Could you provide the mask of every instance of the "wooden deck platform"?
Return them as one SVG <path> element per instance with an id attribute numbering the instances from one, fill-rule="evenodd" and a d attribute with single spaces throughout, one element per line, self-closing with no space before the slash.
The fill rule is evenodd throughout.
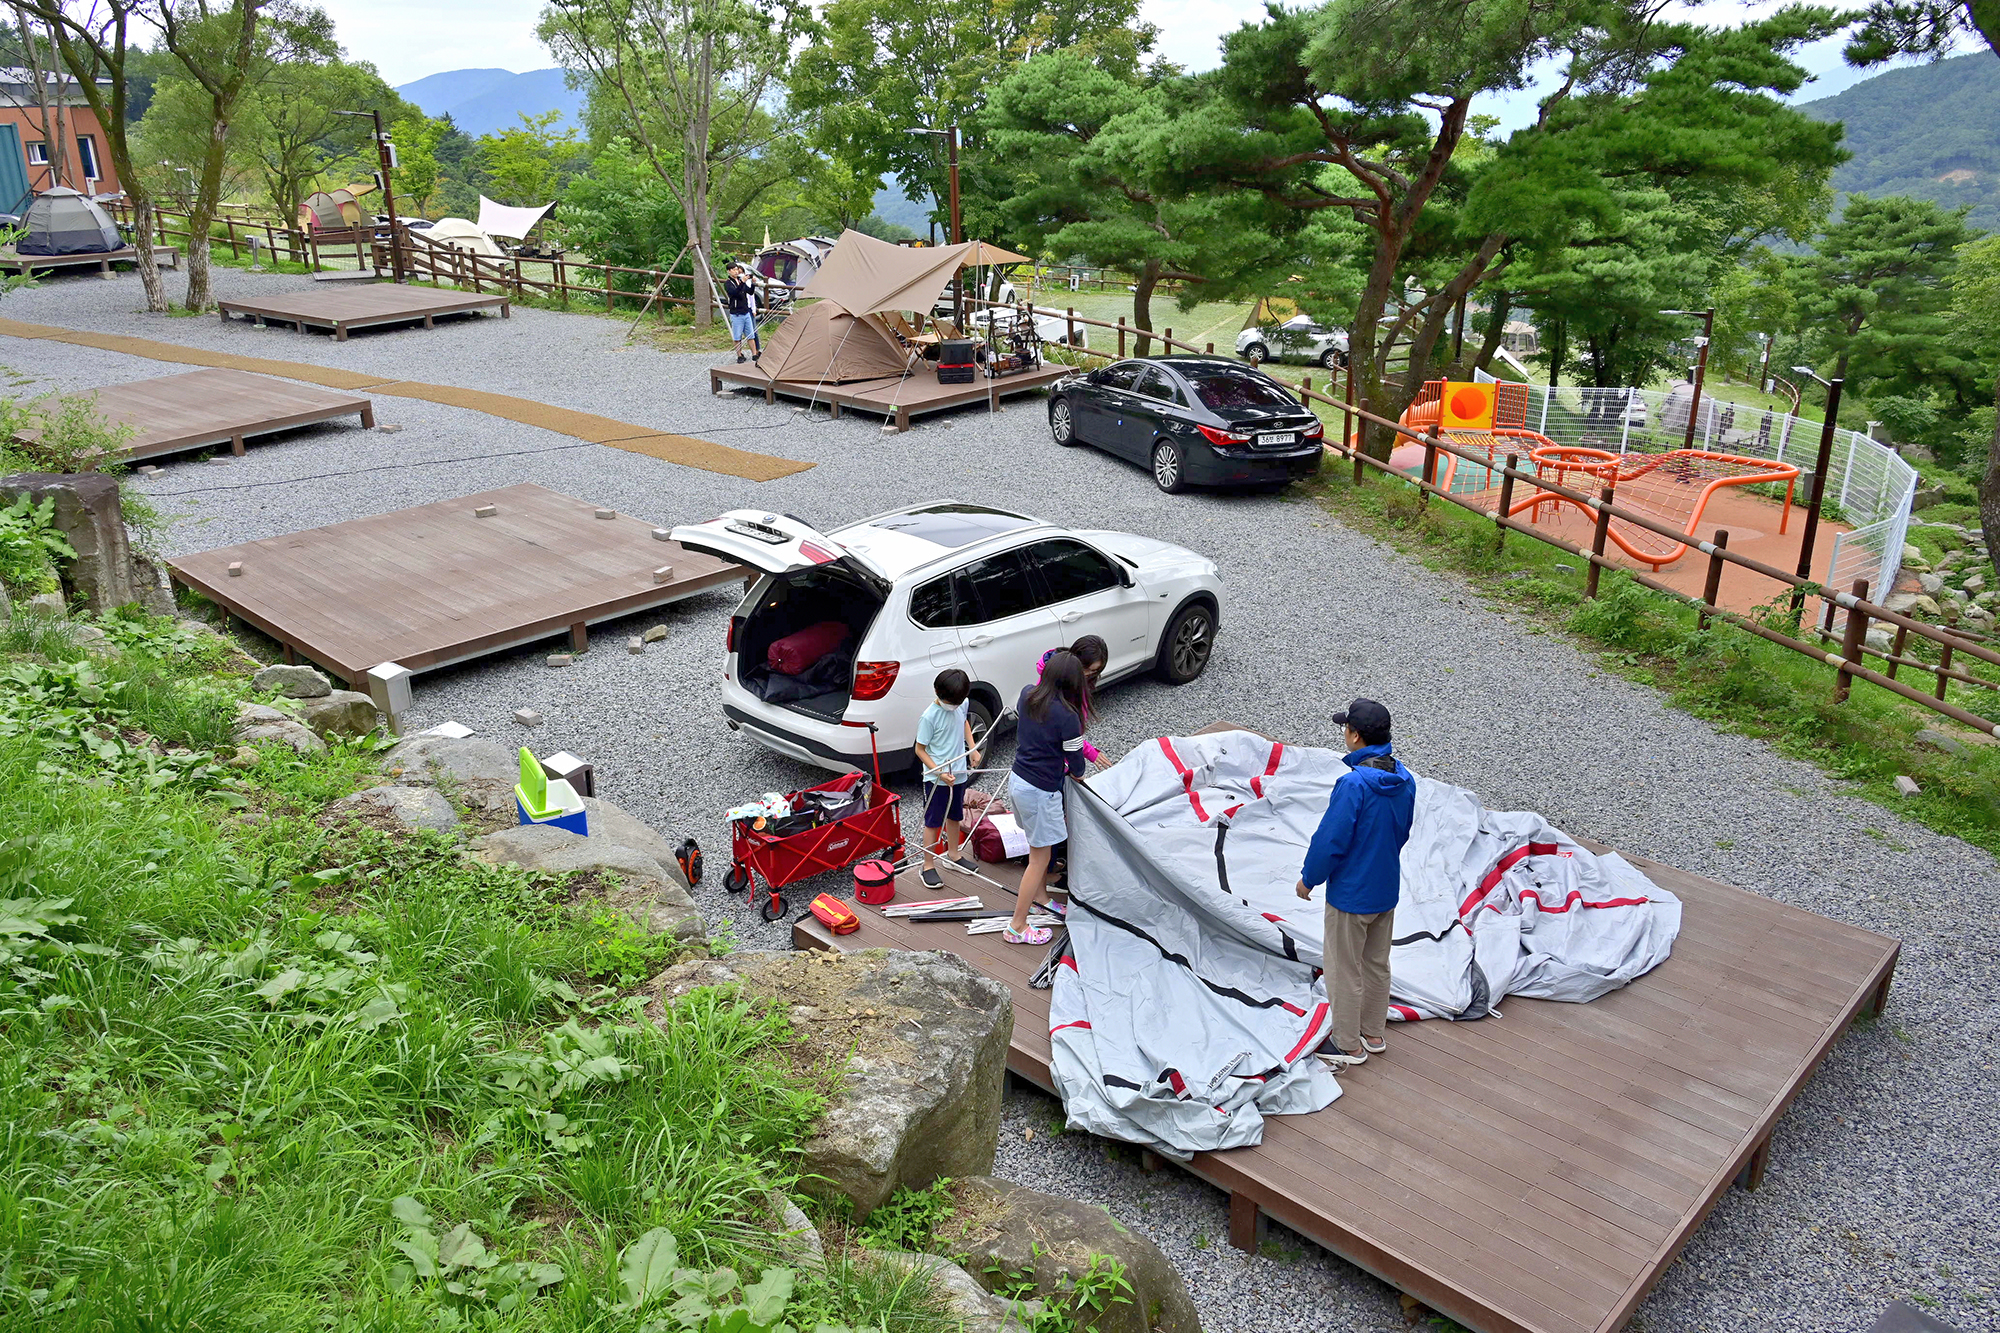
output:
<path id="1" fill-rule="evenodd" d="M 62 255 L 21 255 L 13 246 L 0 246 L 0 271 L 27 273 L 95 267 L 103 278 L 112 276 L 114 263 L 138 262 L 139 252 L 135 247 L 128 245 L 116 251 Z M 153 250 L 156 260 L 178 269 L 179 251 L 171 245 L 154 245 Z"/>
<path id="2" fill-rule="evenodd" d="M 350 286 L 322 287 L 308 291 L 219 301 L 219 316 L 226 322 L 233 316 L 244 316 L 260 326 L 272 321 L 293 324 L 302 332 L 310 328 L 329 328 L 337 340 L 345 341 L 351 329 L 420 322 L 426 329 L 434 327 L 435 317 L 498 308 L 502 318 L 510 317 L 511 298 L 501 294 L 464 293 L 384 282 L 367 282 Z"/>
<path id="3" fill-rule="evenodd" d="M 1502 1017 L 1463 1024 L 1434 1021 L 1389 1026 L 1389 1052 L 1340 1077 L 1345 1095 L 1321 1113 L 1271 1118 L 1261 1146 L 1196 1156 L 1188 1170 L 1229 1194 L 1230 1242 L 1254 1250 L 1260 1215 L 1275 1219 L 1477 1333 L 1610 1333 L 1621 1328 L 1730 1184 L 1758 1185 L 1776 1122 L 1849 1022 L 1884 1003 L 1899 949 L 1898 942 L 1635 856 L 1627 859 L 1685 901 L 1683 928 L 1669 961 L 1624 989 L 1584 1006 L 1516 998 L 1501 1002 Z M 849 950 L 878 947 L 952 951 L 1012 989 L 1016 1009 L 1009 1070 L 1051 1091 L 1048 993 L 1025 984 L 1046 950 L 1006 945 L 997 935 L 966 936 L 962 924 L 909 924 L 859 905 L 860 930 L 834 938 L 808 915 L 793 928 L 795 946 Z M 948 872 L 943 897 L 982 892 L 988 907 L 1011 908 L 1011 895 Z M 911 873 L 898 880 L 897 903 L 930 898 Z M 986 865 L 986 873 L 1013 886 L 1019 871 Z"/>
<path id="4" fill-rule="evenodd" d="M 591 624 L 652 609 L 743 578 L 742 569 L 654 537 L 654 526 L 632 516 L 597 517 L 593 503 L 523 484 L 170 560 L 171 576 L 281 643 L 290 662 L 304 657 L 353 685 L 377 664 L 394 661 L 416 672 L 441 667 L 568 632 L 572 650 L 585 650 Z M 475 516 L 485 506 L 494 506 L 493 517 Z M 656 571 L 670 567 L 672 573 L 656 583 Z"/>
<path id="5" fill-rule="evenodd" d="M 779 397 L 827 404 L 836 418 L 846 409 L 881 416 L 898 430 L 907 430 L 912 417 L 952 408 L 978 404 L 996 410 L 1002 399 L 1042 389 L 1075 373 L 1071 366 L 1052 365 L 990 379 L 980 376 L 968 385 L 939 384 L 934 367 L 927 363 L 907 377 L 824 385 L 774 380 L 754 362 L 714 367 L 710 369 L 711 391 L 720 394 L 726 386 L 759 390 L 770 404 Z"/>
<path id="6" fill-rule="evenodd" d="M 132 426 L 135 432 L 125 445 L 124 458 L 137 460 L 227 443 L 235 455 L 243 455 L 248 438 L 355 414 L 365 429 L 375 426 L 372 399 L 231 369 L 209 369 L 100 388 L 93 395 L 98 413 L 113 424 Z"/>

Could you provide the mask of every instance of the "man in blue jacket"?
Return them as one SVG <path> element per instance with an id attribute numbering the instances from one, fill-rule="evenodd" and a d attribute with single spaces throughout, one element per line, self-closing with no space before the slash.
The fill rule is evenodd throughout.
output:
<path id="1" fill-rule="evenodd" d="M 1336 1068 L 1364 1063 L 1368 1054 L 1385 1052 L 1394 910 L 1399 898 L 1400 854 L 1413 825 L 1415 779 L 1391 754 L 1391 715 L 1381 703 L 1358 698 L 1331 720 L 1344 725 L 1349 771 L 1335 783 L 1326 812 L 1309 845 L 1296 894 L 1306 900 L 1321 883 L 1326 884 L 1323 955 L 1327 991 L 1332 1010 L 1332 1032 L 1319 1049 L 1321 1060 Z"/>

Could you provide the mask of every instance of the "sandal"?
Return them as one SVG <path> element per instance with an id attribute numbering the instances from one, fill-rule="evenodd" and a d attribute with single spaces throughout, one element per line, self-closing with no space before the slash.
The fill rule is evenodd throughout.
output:
<path id="1" fill-rule="evenodd" d="M 1046 927 L 1030 927 L 1018 933 L 1010 928 L 1003 929 L 1002 934 L 1003 939 L 1007 944 L 1036 946 L 1049 944 L 1053 937 L 1052 932 Z"/>

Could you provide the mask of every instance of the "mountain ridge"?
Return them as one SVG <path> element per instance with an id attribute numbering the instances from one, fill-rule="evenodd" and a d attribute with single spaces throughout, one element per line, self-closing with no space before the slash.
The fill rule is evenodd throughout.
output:
<path id="1" fill-rule="evenodd" d="M 1969 206 L 1968 223 L 1987 231 L 2000 230 L 2000 104 L 2000 58 L 1983 51 L 1932 63 L 1889 70 L 1825 99 L 1801 104 L 1797 109 L 1816 119 L 1843 123 L 1845 145 L 1854 156 L 1835 171 L 1831 183 L 1841 194 L 1901 195 L 1932 200 L 1947 207 Z"/>
<path id="2" fill-rule="evenodd" d="M 438 72 L 397 87 L 396 91 L 430 116 L 450 115 L 458 129 L 474 138 L 518 127 L 521 115 L 536 116 L 552 111 L 561 111 L 564 125 L 577 129 L 582 124 L 583 93 L 568 86 L 565 70 L 551 68 L 518 73 L 502 69 L 464 69 Z"/>

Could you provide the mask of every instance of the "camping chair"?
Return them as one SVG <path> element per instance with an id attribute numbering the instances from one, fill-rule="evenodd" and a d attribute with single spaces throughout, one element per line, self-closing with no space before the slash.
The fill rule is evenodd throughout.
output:
<path id="1" fill-rule="evenodd" d="M 521 824 L 546 824 L 583 836 L 588 836 L 587 811 L 581 798 L 567 780 L 549 778 L 542 766 L 526 746 L 519 750 L 520 780 L 515 789 Z"/>

